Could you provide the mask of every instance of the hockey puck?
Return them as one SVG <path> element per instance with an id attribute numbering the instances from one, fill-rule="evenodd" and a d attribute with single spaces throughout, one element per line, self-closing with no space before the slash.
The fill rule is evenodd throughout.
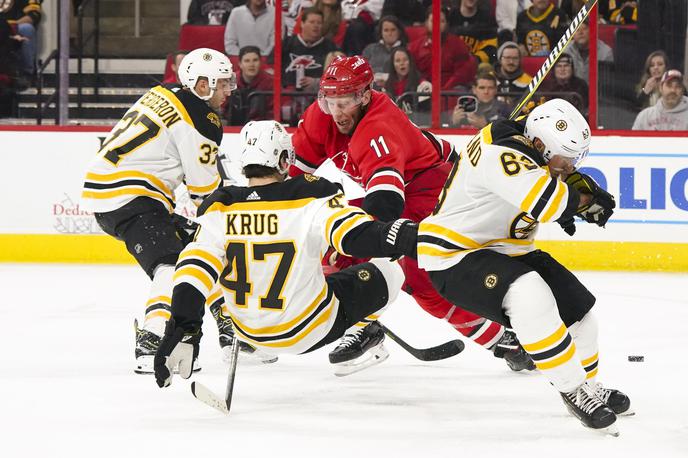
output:
<path id="1" fill-rule="evenodd" d="M 644 362 L 644 356 L 638 355 L 629 355 L 628 357 L 628 361 L 631 362 Z"/>

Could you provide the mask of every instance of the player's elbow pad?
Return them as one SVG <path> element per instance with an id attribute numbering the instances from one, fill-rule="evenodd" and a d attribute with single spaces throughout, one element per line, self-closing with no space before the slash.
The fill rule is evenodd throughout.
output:
<path id="1" fill-rule="evenodd" d="M 362 205 L 362 209 L 380 221 L 393 221 L 401 216 L 404 208 L 404 200 L 398 193 L 391 191 L 376 191 L 366 196 Z"/>
<path id="2" fill-rule="evenodd" d="M 172 316 L 175 320 L 177 326 L 187 331 L 193 331 L 201 328 L 203 314 L 204 312 L 205 298 L 199 290 L 187 283 L 180 283 L 174 287 L 172 298 Z"/>

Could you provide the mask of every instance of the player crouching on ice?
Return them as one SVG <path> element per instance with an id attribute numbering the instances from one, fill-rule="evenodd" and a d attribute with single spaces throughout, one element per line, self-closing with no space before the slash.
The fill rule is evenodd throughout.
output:
<path id="1" fill-rule="evenodd" d="M 498 121 L 483 128 L 462 151 L 446 184 L 435 212 L 417 225 L 405 225 L 398 236 L 403 240 L 413 239 L 412 233 L 417 230 L 417 243 L 402 246 L 406 255 L 416 257 L 420 266 L 429 272 L 433 285 L 446 299 L 471 311 L 514 329 L 519 340 L 540 371 L 560 393 L 568 410 L 587 427 L 617 435 L 616 415 L 631 414 L 629 397 L 617 390 L 606 388 L 595 381 L 598 370 L 598 328 L 591 309 L 596 299 L 573 274 L 549 255 L 533 246 L 539 222 L 558 222 L 570 236 L 575 232 L 574 215 L 603 228 L 613 212 L 615 200 L 590 177 L 575 170 L 589 152 L 590 129 L 582 115 L 568 102 L 556 99 L 535 108 L 524 122 Z"/>
<path id="2" fill-rule="evenodd" d="M 182 378 L 189 378 L 199 349 L 204 304 L 216 280 L 221 284 L 237 338 L 271 354 L 287 353 L 298 354 L 309 352 L 336 341 L 355 323 L 376 312 L 395 300 L 405 278 L 397 262 L 378 258 L 324 277 L 321 263 L 322 256 L 330 246 L 345 255 L 361 257 L 387 257 L 400 252 L 388 234 L 411 222 L 406 220 L 380 224 L 359 208 L 348 205 L 339 187 L 326 180 L 307 174 L 287 180 L 286 172 L 295 159 L 290 137 L 280 124 L 273 121 L 249 122 L 241 131 L 243 146 L 241 161 L 243 173 L 249 180 L 248 187 L 231 186 L 220 188 L 204 201 L 198 212 L 200 227 L 195 239 L 182 252 L 176 267 L 170 319 L 155 359 L 155 377 L 160 388 L 170 384 L 172 368 L 178 364 Z M 371 359 L 350 362 L 344 370 L 353 371 L 371 364 L 382 354 L 383 333 L 381 328 L 361 349 Z"/>

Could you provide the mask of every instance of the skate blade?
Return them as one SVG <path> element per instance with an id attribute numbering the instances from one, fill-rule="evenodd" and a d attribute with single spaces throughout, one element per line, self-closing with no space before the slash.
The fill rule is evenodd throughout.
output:
<path id="1" fill-rule="evenodd" d="M 344 362 L 335 364 L 334 376 L 342 377 L 359 372 L 369 367 L 382 363 L 389 357 L 389 353 L 381 343 L 378 347 L 374 347 L 358 358 Z"/>
<path id="2" fill-rule="evenodd" d="M 136 364 L 134 370 L 135 374 L 147 375 L 154 374 L 154 356 L 152 355 L 139 356 L 136 360 Z M 193 373 L 199 372 L 201 368 L 197 360 L 194 364 Z M 173 374 L 179 374 L 178 366 L 173 369 Z"/>
<path id="3" fill-rule="evenodd" d="M 610 426 L 596 430 L 597 431 L 603 434 L 607 434 L 612 436 L 615 437 L 619 437 L 620 433 L 618 428 L 616 424 L 615 424 L 610 425 Z"/>
<path id="4" fill-rule="evenodd" d="M 627 416 L 635 416 L 636 412 L 630 407 L 629 408 L 627 411 L 620 413 L 616 413 L 617 417 L 622 416 L 626 417 Z"/>

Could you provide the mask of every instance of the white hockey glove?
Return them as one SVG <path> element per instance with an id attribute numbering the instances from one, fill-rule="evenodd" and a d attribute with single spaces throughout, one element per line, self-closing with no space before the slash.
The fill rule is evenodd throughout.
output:
<path id="1" fill-rule="evenodd" d="M 185 379 L 189 379 L 193 371 L 193 364 L 199 353 L 199 346 L 202 333 L 200 329 L 192 333 L 187 332 L 182 328 L 176 326 L 174 318 L 170 318 L 166 325 L 164 336 L 156 353 L 154 360 L 154 368 L 156 383 L 162 388 L 171 385 L 173 369 L 178 366 L 179 375 Z"/>

